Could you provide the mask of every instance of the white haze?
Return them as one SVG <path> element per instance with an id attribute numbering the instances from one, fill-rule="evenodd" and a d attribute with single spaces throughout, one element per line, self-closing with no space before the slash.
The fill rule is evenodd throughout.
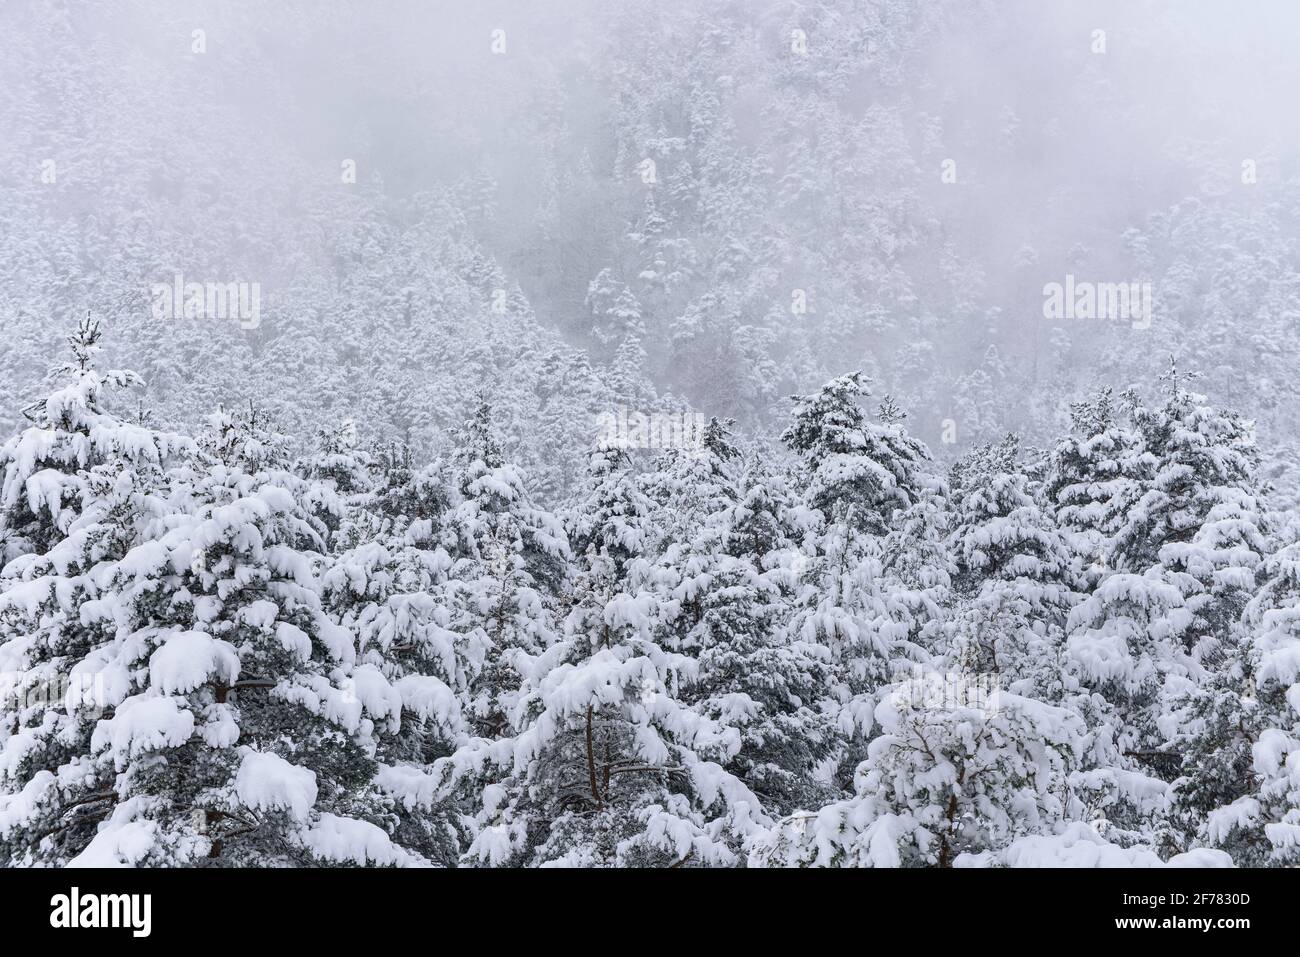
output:
<path id="1" fill-rule="evenodd" d="M 862 367 L 909 412 L 911 427 L 943 456 L 1014 429 L 1042 441 L 1063 425 L 1066 403 L 1097 384 L 1150 389 L 1171 354 L 1205 374 L 1202 390 L 1256 418 L 1270 445 L 1287 446 L 1295 419 L 1295 317 L 1283 299 L 1296 285 L 1294 43 L 1300 12 L 1292 3 L 821 2 L 228 3 L 8 1 L 0 10 L 0 276 L 0 312 L 13 340 L 0 381 L 0 420 L 12 426 L 78 315 L 104 318 L 110 354 L 144 373 L 157 414 L 179 423 L 252 398 L 276 408 L 289 432 L 303 432 L 321 416 L 354 415 L 368 438 L 401 431 L 416 446 L 434 445 L 471 401 L 421 359 L 420 387 L 454 395 L 429 416 L 401 416 L 377 387 L 394 361 L 366 325 L 382 313 L 400 341 L 452 340 L 490 356 L 487 387 L 558 343 L 589 350 L 598 375 L 613 356 L 592 338 L 587 286 L 606 267 L 634 285 L 641 266 L 627 238 L 652 191 L 689 261 L 671 293 L 639 289 L 646 318 L 644 377 L 660 399 L 736 419 L 755 436 L 780 427 L 788 394 Z M 264 310 L 258 330 L 152 319 L 147 289 L 179 272 L 200 281 L 259 281 Z M 1042 320 L 1042 287 L 1069 274 L 1095 282 L 1152 282 L 1153 326 Z M 509 357 L 491 336 L 491 294 L 501 285 L 526 298 L 528 328 L 507 333 Z M 717 251 L 736 242 L 743 276 L 719 280 Z M 583 414 L 635 398 L 616 386 Z M 647 189 L 636 164 L 654 158 L 661 183 Z M 805 289 L 811 313 L 790 316 L 791 290 Z M 285 342 L 296 357 L 285 369 L 265 363 Z M 791 30 L 807 31 L 808 55 L 791 55 Z M 736 183 L 700 176 L 711 153 L 720 169 Z M 343 160 L 357 161 L 357 184 L 339 182 Z M 709 342 L 682 327 L 708 316 Z M 711 95 L 720 112 L 701 123 L 698 105 Z M 945 420 L 956 424 L 955 450 L 939 440 Z M 58 184 L 41 183 L 43 161 L 57 163 Z M 1241 183 L 1244 160 L 1257 163 L 1257 183 Z M 517 422 L 510 437 L 526 447 L 530 423 Z M 506 53 L 492 53 L 492 30 L 505 30 Z M 956 162 L 957 183 L 940 181 L 946 159 Z M 193 30 L 205 30 L 206 52 L 192 53 Z M 1105 53 L 1093 52 L 1095 29 L 1105 30 Z M 469 288 L 450 291 L 444 269 Z"/>

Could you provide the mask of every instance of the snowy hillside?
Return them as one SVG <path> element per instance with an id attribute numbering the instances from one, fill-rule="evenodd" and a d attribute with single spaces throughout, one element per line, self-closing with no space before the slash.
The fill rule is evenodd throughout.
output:
<path id="1" fill-rule="evenodd" d="M 1300 175 L 1280 114 L 1297 78 L 1284 31 L 1164 4 L 1044 11 L 1042 3 L 900 0 L 620 3 L 393 4 L 18 0 L 0 12 L 0 719 L 0 866 L 933 867 L 1300 866 L 1300 482 L 1296 466 Z M 1300 14 L 1279 3 L 1276 25 L 1300 26 Z"/>

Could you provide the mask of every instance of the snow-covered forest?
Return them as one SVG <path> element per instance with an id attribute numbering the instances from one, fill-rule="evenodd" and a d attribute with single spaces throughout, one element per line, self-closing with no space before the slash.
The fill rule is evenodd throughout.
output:
<path id="1" fill-rule="evenodd" d="M 1300 68 L 1288 51 L 1300 11 L 1265 2 L 1251 18 L 1216 3 L 1052 5 L 984 0 L 808 0 L 422 4 L 13 0 L 0 5 L 0 866 L 929 867 L 1300 865 L 1300 393 L 1300 162 L 1285 116 Z"/>

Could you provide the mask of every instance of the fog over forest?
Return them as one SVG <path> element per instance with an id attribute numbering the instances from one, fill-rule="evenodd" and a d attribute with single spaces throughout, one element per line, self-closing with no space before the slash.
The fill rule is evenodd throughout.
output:
<path id="1" fill-rule="evenodd" d="M 973 2 L 697 3 L 386 3 L 151 3 L 19 2 L 0 9 L 2 312 L 13 339 L 0 378 L 0 420 L 13 425 L 75 319 L 89 311 L 106 322 L 108 354 L 144 375 L 155 414 L 177 425 L 255 397 L 297 434 L 323 418 L 352 416 L 367 441 L 398 437 L 430 452 L 474 404 L 472 382 L 499 395 L 509 441 L 530 457 L 542 431 L 531 396 L 547 354 L 582 350 L 593 380 L 571 406 L 573 455 L 605 406 L 689 408 L 739 421 L 748 435 L 774 435 L 788 410 L 785 396 L 861 368 L 908 413 L 910 428 L 945 457 L 1013 430 L 1045 443 L 1067 422 L 1067 403 L 1099 384 L 1150 390 L 1173 354 L 1204 375 L 1202 389 L 1257 420 L 1262 438 L 1290 449 L 1293 422 L 1295 126 L 1285 121 L 1296 85 L 1295 4 Z M 188 282 L 260 284 L 260 323 L 154 319 L 149 289 L 179 274 Z M 1044 287 L 1072 275 L 1080 282 L 1151 284 L 1150 326 L 1090 318 L 1043 319 Z M 590 287 L 600 276 L 636 300 L 638 349 L 617 353 L 626 331 Z"/>

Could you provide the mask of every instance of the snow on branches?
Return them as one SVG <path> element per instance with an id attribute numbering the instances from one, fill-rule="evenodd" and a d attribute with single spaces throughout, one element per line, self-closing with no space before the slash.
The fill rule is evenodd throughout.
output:
<path id="1" fill-rule="evenodd" d="M 112 393 L 140 384 L 133 372 L 98 372 L 100 326 L 86 319 L 50 394 L 27 407 L 28 427 L 0 447 L 0 862 L 7 865 L 702 866 L 1295 865 L 1300 836 L 1300 544 L 1266 500 L 1250 426 L 1173 383 L 1157 407 L 1103 393 L 1074 407 L 1072 432 L 1042 455 L 1022 451 L 1015 436 L 974 450 L 941 477 L 892 398 L 868 413 L 869 380 L 854 372 L 794 400 L 784 453 L 753 444 L 712 419 L 700 449 L 647 458 L 601 443 L 590 449 L 560 511 L 545 508 L 485 397 L 439 459 L 419 463 L 407 446 L 364 443 L 364 422 L 323 427 L 316 451 L 292 460 L 272 418 L 256 407 L 216 411 L 197 440 L 118 415 Z M 597 322 L 633 339 L 641 318 L 629 291 L 609 278 L 589 295 Z"/>

